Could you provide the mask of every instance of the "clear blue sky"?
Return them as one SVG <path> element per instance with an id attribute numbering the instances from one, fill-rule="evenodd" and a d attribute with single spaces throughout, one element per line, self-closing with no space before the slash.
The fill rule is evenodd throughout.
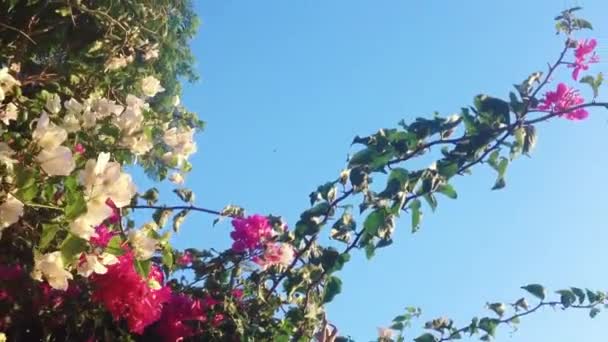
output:
<path id="1" fill-rule="evenodd" d="M 374 133 L 378 128 L 395 126 L 399 120 L 429 115 L 435 110 L 450 115 L 482 91 L 504 97 L 512 85 L 555 58 L 562 42 L 554 35 L 552 17 L 566 6 L 585 5 L 585 14 L 595 24 L 600 44 L 608 44 L 607 4 L 606 0 L 414 1 L 393 0 L 271 1 L 206 0 L 196 3 L 203 25 L 193 45 L 202 81 L 194 85 L 187 85 L 183 102 L 209 124 L 205 132 L 197 137 L 199 151 L 193 159 L 194 171 L 186 180 L 197 194 L 197 205 L 218 209 L 229 203 L 243 205 L 249 213 L 280 214 L 293 224 L 308 205 L 308 193 L 321 183 L 334 178 L 343 167 L 353 136 Z M 482 166 L 471 175 L 454 182 L 460 196 L 457 201 L 442 199 L 437 213 L 426 212 L 422 231 L 411 236 L 408 216 L 398 222 L 395 245 L 380 251 L 370 263 L 359 252 L 341 274 L 344 281 L 343 293 L 329 306 L 329 318 L 345 333 L 362 342 L 375 338 L 377 326 L 385 325 L 407 305 L 420 306 L 427 320 L 445 314 L 466 325 L 473 316 L 487 313 L 482 306 L 488 301 L 513 301 L 523 294 L 519 286 L 538 281 L 555 290 L 569 285 L 604 289 L 607 279 L 605 261 L 608 238 L 605 170 L 608 164 L 605 148 L 608 138 L 608 114 L 596 111 L 589 120 L 578 123 L 559 120 L 539 126 L 539 142 L 532 159 L 520 158 L 508 170 L 508 188 L 492 193 L 493 173 Z M 500 329 L 497 341 L 606 341 L 608 316 L 602 315 L 591 321 L 585 311 L 561 313 L 548 310 L 523 320 L 519 330 L 511 338 L 509 329 Z M 229 223 L 211 227 L 212 217 L 196 214 L 189 217 L 176 241 L 179 246 L 228 246 Z M 141 190 L 149 183 L 139 176 Z M 594 70 L 606 69 L 608 64 L 602 62 Z"/>

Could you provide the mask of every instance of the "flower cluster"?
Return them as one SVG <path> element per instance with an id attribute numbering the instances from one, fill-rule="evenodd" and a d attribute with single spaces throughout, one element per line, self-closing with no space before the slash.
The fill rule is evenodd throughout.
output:
<path id="1" fill-rule="evenodd" d="M 163 309 L 163 304 L 168 302 L 171 297 L 170 289 L 163 285 L 162 275 L 158 270 L 150 272 L 148 281 L 144 280 L 136 271 L 134 265 L 134 255 L 133 251 L 128 251 L 118 258 L 118 263 L 110 266 L 105 274 L 94 275 L 90 278 L 94 288 L 92 297 L 94 301 L 101 302 L 111 314 L 115 320 L 124 319 L 127 323 L 130 331 L 139 334 L 149 325 L 157 321 L 161 316 Z"/>
<path id="2" fill-rule="evenodd" d="M 230 235 L 233 240 L 232 248 L 235 252 L 240 253 L 247 251 L 252 251 L 262 246 L 265 242 L 273 237 L 274 233 L 267 218 L 260 215 L 254 215 L 246 218 L 235 218 L 232 223 L 234 230 Z"/>
<path id="3" fill-rule="evenodd" d="M 594 38 L 589 40 L 583 40 L 578 42 L 576 48 L 574 52 L 575 56 L 575 61 L 567 66 L 570 68 L 573 68 L 572 76 L 574 80 L 578 80 L 580 72 L 588 70 L 590 64 L 599 62 L 599 57 L 594 51 L 597 45 L 597 42 Z"/>
<path id="4" fill-rule="evenodd" d="M 582 98 L 577 90 L 570 88 L 564 83 L 560 83 L 555 91 L 548 91 L 537 108 L 541 110 L 548 110 L 555 113 L 561 112 L 561 115 L 570 120 L 581 120 L 588 117 L 588 112 L 583 108 L 572 108 L 584 103 L 584 99 Z"/>
<path id="5" fill-rule="evenodd" d="M 205 308 L 203 304 L 200 300 L 194 300 L 189 296 L 182 294 L 172 294 L 169 301 L 164 308 L 160 319 L 156 327 L 156 331 L 166 341 L 181 341 L 185 338 L 193 336 L 197 333 L 188 323 L 195 321 L 205 322 L 207 318 L 205 314 Z"/>

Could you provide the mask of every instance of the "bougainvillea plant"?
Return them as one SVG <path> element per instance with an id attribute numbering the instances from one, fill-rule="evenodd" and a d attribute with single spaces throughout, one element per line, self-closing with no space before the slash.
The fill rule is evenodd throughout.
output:
<path id="1" fill-rule="evenodd" d="M 196 80 L 189 43 L 196 30 L 197 18 L 188 0 L 113 1 L 109 0 L 8 0 L 0 4 L 0 340 L 18 341 L 345 341 L 323 308 L 340 293 L 342 284 L 337 274 L 348 262 L 352 253 L 362 251 L 369 258 L 392 243 L 396 217 L 410 216 L 412 233 L 420 229 L 423 210 L 437 208 L 439 195 L 454 199 L 458 196 L 450 181 L 453 177 L 470 174 L 477 165 L 488 165 L 498 173 L 493 189 L 504 188 L 508 165 L 522 154 L 530 155 L 537 139 L 537 125 L 550 120 L 585 120 L 593 107 L 608 108 L 598 97 L 603 74 L 587 74 L 599 60 L 594 39 L 580 37 L 592 24 L 576 16 L 579 7 L 563 11 L 556 19 L 556 29 L 564 38 L 563 48 L 547 70 L 532 73 L 504 99 L 481 94 L 455 115 L 422 118 L 364 137 L 355 137 L 354 142 L 359 148 L 339 175 L 310 193 L 311 206 L 288 226 L 280 216 L 249 214 L 233 204 L 218 211 L 196 206 L 192 190 L 183 187 L 185 175 L 193 169 L 188 159 L 197 149 L 193 136 L 204 128 L 202 120 L 179 104 L 181 81 Z M 378 341 L 405 341 L 405 332 L 417 342 L 451 341 L 470 334 L 489 341 L 500 325 L 511 325 L 544 307 L 586 309 L 593 318 L 608 301 L 604 292 L 570 287 L 557 291 L 553 298 L 541 284 L 523 285 L 524 296 L 511 304 L 489 303 L 490 314 L 460 326 L 448 318 L 431 319 L 420 333 L 411 328 L 413 320 L 422 314 L 419 308 L 409 308 L 378 332 Z M 169 242 L 188 214 L 205 213 L 230 220 L 232 245 L 228 250 L 174 249 Z M 171 180 L 183 206 L 163 206 L 157 189 L 139 189 L 125 167 L 141 167 L 153 180 Z M 428 156 L 438 148 L 441 156 L 424 168 L 412 170 L 410 160 Z M 139 224 L 132 218 L 134 210 L 150 214 L 149 221 Z M 573 69 L 569 79 L 555 80 L 556 69 Z M 372 178 L 385 173 L 386 182 L 372 184 Z M 321 236 L 329 236 L 333 244 L 323 246 Z"/>

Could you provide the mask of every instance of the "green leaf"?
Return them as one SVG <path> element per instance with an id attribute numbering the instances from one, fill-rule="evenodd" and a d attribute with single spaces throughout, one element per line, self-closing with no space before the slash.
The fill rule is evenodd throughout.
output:
<path id="1" fill-rule="evenodd" d="M 414 339 L 415 342 L 437 342 L 438 340 L 435 336 L 430 333 L 426 333 Z"/>
<path id="2" fill-rule="evenodd" d="M 178 232 L 186 217 L 189 212 L 189 210 L 187 209 L 183 209 L 185 210 L 182 210 L 177 214 L 173 217 L 173 230 L 174 232 Z"/>
<path id="3" fill-rule="evenodd" d="M 445 184 L 444 185 L 440 185 L 437 190 L 438 192 L 443 194 L 448 197 L 452 199 L 457 199 L 457 193 L 451 184 Z"/>
<path id="4" fill-rule="evenodd" d="M 525 137 L 523 147 L 522 149 L 523 153 L 528 154 L 533 150 L 535 146 L 537 141 L 537 137 L 536 130 L 534 126 L 529 125 L 524 127 L 525 133 Z"/>
<path id="5" fill-rule="evenodd" d="M 380 228 L 383 226 L 386 220 L 386 211 L 383 209 L 377 209 L 371 213 L 367 216 L 364 222 L 364 227 L 366 234 L 371 236 L 375 236 Z"/>
<path id="6" fill-rule="evenodd" d="M 572 292 L 575 294 L 579 301 L 579 304 L 583 304 L 586 298 L 585 293 L 582 289 L 574 287 L 571 287 Z"/>
<path id="7" fill-rule="evenodd" d="M 162 262 L 166 267 L 170 269 L 173 267 L 174 261 L 173 252 L 171 248 L 169 247 L 167 247 L 163 249 L 162 256 Z"/>
<path id="8" fill-rule="evenodd" d="M 593 90 L 594 98 L 597 98 L 599 95 L 599 89 L 601 85 L 603 82 L 603 75 L 600 71 L 596 78 L 590 75 L 581 78 L 580 83 L 588 84 L 592 89 Z"/>
<path id="9" fill-rule="evenodd" d="M 576 18 L 572 20 L 575 27 L 579 29 L 586 29 L 593 30 L 593 28 L 592 24 L 588 21 L 584 19 L 578 18 Z"/>
<path id="10" fill-rule="evenodd" d="M 397 330 L 403 330 L 405 327 L 404 323 L 400 322 L 396 323 L 395 323 L 390 326 L 390 329 Z"/>
<path id="11" fill-rule="evenodd" d="M 422 218 L 421 205 L 420 200 L 416 199 L 408 206 L 411 210 L 411 221 L 412 231 L 413 233 L 417 232 L 420 228 L 420 223 Z"/>
<path id="12" fill-rule="evenodd" d="M 365 245 L 365 254 L 367 259 L 370 260 L 372 259 L 375 254 L 376 247 L 375 247 L 371 241 Z"/>
<path id="13" fill-rule="evenodd" d="M 46 248 L 49 244 L 51 242 L 52 242 L 60 228 L 61 227 L 57 224 L 42 224 L 42 231 L 40 241 L 39 240 L 38 248 L 42 250 Z"/>
<path id="14" fill-rule="evenodd" d="M 576 300 L 577 299 L 573 291 L 569 290 L 558 290 L 560 291 L 556 291 L 556 293 L 560 294 L 560 301 L 562 305 L 566 308 L 570 307 Z"/>
<path id="15" fill-rule="evenodd" d="M 88 245 L 87 241 L 76 236 L 72 234 L 68 234 L 67 238 L 63 242 L 60 249 L 62 257 L 64 264 L 71 264 L 75 257 L 79 255 L 86 250 Z"/>
<path id="16" fill-rule="evenodd" d="M 599 314 L 601 310 L 598 308 L 592 308 L 589 313 L 590 318 L 594 318 Z"/>
<path id="17" fill-rule="evenodd" d="M 336 295 L 340 293 L 342 288 L 342 282 L 340 278 L 334 276 L 330 276 L 327 281 L 325 285 L 324 295 L 323 298 L 323 303 L 327 303 L 332 301 Z"/>
<path id="18" fill-rule="evenodd" d="M 114 235 L 109 241 L 105 249 L 105 251 L 109 253 L 114 255 L 119 256 L 125 253 L 125 251 L 122 247 L 123 242 L 121 237 L 117 235 Z"/>
<path id="19" fill-rule="evenodd" d="M 36 170 L 32 168 L 28 168 L 18 164 L 14 166 L 15 176 L 15 184 L 16 188 L 26 188 L 34 185 L 36 180 Z"/>
<path id="20" fill-rule="evenodd" d="M 493 337 L 495 335 L 496 329 L 500 321 L 496 319 L 492 319 L 487 317 L 483 317 L 479 322 L 478 328 L 486 332 L 488 335 Z"/>
<path id="21" fill-rule="evenodd" d="M 65 217 L 67 220 L 71 220 L 75 219 L 87 211 L 87 207 L 85 199 L 83 195 L 80 191 L 68 191 L 66 194 L 67 203 L 65 209 Z"/>
<path id="22" fill-rule="evenodd" d="M 193 203 L 195 198 L 193 191 L 190 189 L 185 188 L 182 188 L 178 189 L 174 189 L 173 192 L 183 201 L 187 203 Z"/>
<path id="23" fill-rule="evenodd" d="M 153 205 L 157 202 L 159 197 L 159 193 L 157 189 L 156 188 L 152 188 L 148 190 L 143 194 L 141 196 L 142 199 L 146 200 L 147 204 L 149 205 Z"/>
<path id="24" fill-rule="evenodd" d="M 590 304 L 592 304 L 600 300 L 601 297 L 596 293 L 588 289 L 585 290 L 585 291 Z"/>
<path id="25" fill-rule="evenodd" d="M 541 285 L 537 284 L 530 284 L 522 287 L 520 287 L 541 300 L 544 300 L 546 297 L 546 292 L 545 288 Z"/>
<path id="26" fill-rule="evenodd" d="M 136 270 L 139 275 L 146 279 L 148 278 L 151 267 L 151 261 L 149 260 L 145 260 L 143 261 L 135 259 L 137 260 L 134 260 L 134 265 Z"/>

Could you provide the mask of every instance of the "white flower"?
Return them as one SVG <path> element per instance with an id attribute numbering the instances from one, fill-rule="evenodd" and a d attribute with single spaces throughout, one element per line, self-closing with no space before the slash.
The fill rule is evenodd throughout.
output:
<path id="1" fill-rule="evenodd" d="M 43 278 L 47 280 L 49 284 L 52 288 L 65 291 L 68 287 L 68 279 L 74 279 L 71 273 L 65 270 L 60 251 L 54 252 L 42 255 L 36 254 L 35 257 L 35 262 L 34 269 L 32 273 L 32 278 L 41 282 Z"/>
<path id="2" fill-rule="evenodd" d="M 94 254 L 84 254 L 84 260 L 77 260 L 77 273 L 84 277 L 89 277 L 92 273 L 99 274 L 104 274 L 108 271 L 106 266 L 112 265 L 118 263 L 118 259 L 114 255 L 107 253 L 103 253 L 100 255 Z"/>
<path id="3" fill-rule="evenodd" d="M 131 56 L 127 57 L 121 55 L 121 56 L 117 57 L 113 57 L 108 60 L 105 65 L 105 71 L 112 70 L 117 70 L 126 66 L 131 62 L 133 61 L 133 57 Z"/>
<path id="4" fill-rule="evenodd" d="M 60 97 L 56 94 L 51 94 L 47 99 L 45 106 L 46 109 L 53 114 L 58 114 L 61 109 L 61 104 Z"/>
<path id="5" fill-rule="evenodd" d="M 174 127 L 166 131 L 163 137 L 163 141 L 173 150 L 171 155 L 163 156 L 163 160 L 176 160 L 178 165 L 179 165 L 192 154 L 197 151 L 195 142 L 193 141 L 194 129 L 190 127 L 182 127 L 178 128 Z"/>
<path id="6" fill-rule="evenodd" d="M 156 44 L 152 46 L 145 52 L 145 53 L 143 57 L 145 61 L 147 61 L 158 58 L 159 56 L 159 52 L 158 45 Z"/>
<path id="7" fill-rule="evenodd" d="M 176 107 L 180 104 L 180 97 L 177 95 L 175 95 L 172 100 L 172 104 L 175 108 Z"/>
<path id="8" fill-rule="evenodd" d="M 140 260 L 146 260 L 152 257 L 156 249 L 157 245 L 157 241 L 147 236 L 146 232 L 140 229 L 140 230 L 130 232 L 128 237 L 131 244 L 135 252 L 136 258 Z"/>
<path id="9" fill-rule="evenodd" d="M 75 169 L 75 163 L 70 149 L 64 146 L 59 146 L 52 148 L 45 148 L 37 155 L 36 160 L 41 166 L 41 167 L 49 176 L 67 176 Z"/>
<path id="10" fill-rule="evenodd" d="M 10 194 L 8 194 L 6 199 L 4 203 L 0 204 L 0 234 L 3 229 L 17 222 L 23 214 L 23 210 L 24 206 L 20 201 Z"/>
<path id="11" fill-rule="evenodd" d="M 71 133 L 76 132 L 80 130 L 80 123 L 76 116 L 72 114 L 68 114 L 63 117 L 63 121 L 62 128 L 63 128 L 69 133 Z"/>
<path id="12" fill-rule="evenodd" d="M 152 143 L 145 134 L 138 134 L 140 135 L 127 136 L 122 138 L 120 144 L 122 146 L 129 148 L 131 152 L 132 152 L 136 155 L 142 155 L 150 151 L 153 147 Z"/>
<path id="13" fill-rule="evenodd" d="M 152 76 L 149 76 L 141 80 L 141 89 L 144 95 L 149 97 L 153 97 L 154 96 L 159 92 L 161 92 L 165 90 L 160 84 L 159 80 Z"/>
<path id="14" fill-rule="evenodd" d="M 91 223 L 90 219 L 85 214 L 79 217 L 70 223 L 70 232 L 79 237 L 85 240 L 89 240 L 92 237 L 96 237 L 97 235 L 95 229 L 95 223 Z"/>
<path id="15" fill-rule="evenodd" d="M 391 339 L 393 333 L 391 329 L 382 327 L 379 327 L 378 330 L 378 335 L 379 339 L 385 339 L 383 340 Z"/>
<path id="16" fill-rule="evenodd" d="M 85 110 L 85 111 L 82 116 L 82 124 L 83 128 L 91 128 L 95 127 L 97 116 L 96 118 L 96 113 L 90 110 Z"/>
<path id="17" fill-rule="evenodd" d="M 8 103 L 10 104 L 7 104 L 2 112 L 0 112 L 0 121 L 2 121 L 5 125 L 9 125 L 9 121 L 16 121 L 18 117 L 17 108 L 13 103 Z"/>
<path id="18" fill-rule="evenodd" d="M 181 185 L 184 183 L 184 179 L 182 175 L 182 174 L 175 172 L 171 174 L 168 179 L 173 183 L 177 185 Z"/>
<path id="19" fill-rule="evenodd" d="M 45 149 L 52 149 L 57 147 L 63 143 L 67 138 L 67 132 L 62 128 L 57 126 L 51 122 L 47 114 L 44 112 L 38 120 L 36 128 L 33 133 L 33 137 L 37 142 L 38 145 Z"/>
<path id="20" fill-rule="evenodd" d="M 105 153 L 100 153 L 97 161 L 90 159 L 85 165 L 85 169 L 80 172 L 80 182 L 85 188 L 85 195 L 89 200 L 98 199 L 105 202 L 107 198 L 110 198 L 119 209 L 129 204 L 136 191 L 135 185 L 133 183 L 130 175 L 122 172 L 120 164 L 115 162 L 108 162 L 109 154 Z"/>
<path id="21" fill-rule="evenodd" d="M 12 93 L 14 87 L 20 85 L 20 82 L 18 81 L 12 76 L 8 73 L 9 69 L 5 67 L 0 69 L 0 101 L 3 101 L 5 98 L 5 94 L 9 94 Z"/>
<path id="22" fill-rule="evenodd" d="M 91 110 L 95 112 L 98 119 L 107 117 L 113 114 L 115 115 L 119 115 L 123 112 L 124 108 L 123 106 L 116 104 L 116 102 L 103 98 L 93 100 L 91 106 Z"/>
<path id="23" fill-rule="evenodd" d="M 144 119 L 143 116 L 139 110 L 135 110 L 129 107 L 119 116 L 114 118 L 113 122 L 120 130 L 123 136 L 127 135 L 131 135 L 135 133 L 140 130 Z"/>
<path id="24" fill-rule="evenodd" d="M 17 161 L 11 158 L 14 154 L 15 153 L 6 143 L 2 142 L 0 142 L 0 162 L 1 164 L 5 164 L 10 169 L 12 169 L 12 164 L 17 162 Z"/>
<path id="25" fill-rule="evenodd" d="M 63 105 L 69 114 L 76 115 L 80 115 L 84 111 L 85 107 L 75 99 L 73 98 L 72 98 L 66 101 L 65 101 Z"/>

